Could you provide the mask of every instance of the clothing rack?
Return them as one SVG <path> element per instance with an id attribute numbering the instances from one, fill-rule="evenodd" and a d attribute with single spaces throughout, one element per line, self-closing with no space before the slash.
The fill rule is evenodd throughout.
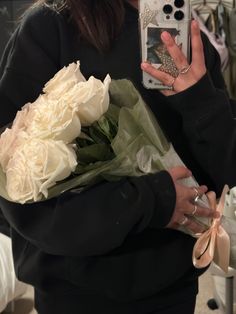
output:
<path id="1" fill-rule="evenodd" d="M 224 69 L 223 74 L 231 97 L 236 99 L 236 30 L 236 0 L 190 0 L 192 7 L 204 23 L 208 30 L 213 33 L 224 41 L 228 50 L 229 55 L 228 62 L 228 66 Z"/>
<path id="2" fill-rule="evenodd" d="M 235 7 L 235 0 L 191 0 L 191 5 L 194 7 L 201 5 L 206 6 L 212 7 L 213 9 L 220 5 L 222 5 L 228 12 L 229 14 Z"/>

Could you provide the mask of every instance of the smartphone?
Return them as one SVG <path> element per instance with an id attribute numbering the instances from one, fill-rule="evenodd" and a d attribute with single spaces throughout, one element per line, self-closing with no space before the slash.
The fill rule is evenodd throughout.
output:
<path id="1" fill-rule="evenodd" d="M 183 52 L 189 61 L 189 45 L 190 41 L 189 36 L 190 23 L 191 19 L 190 0 L 139 0 L 139 20 L 141 51 L 141 56 L 142 60 L 150 63 L 155 67 L 160 70 L 170 74 L 174 77 L 177 77 L 178 71 L 172 59 L 164 45 L 161 39 L 161 33 L 165 31 L 169 32 Z M 172 87 L 164 85 L 159 81 L 143 71 L 142 78 L 144 87 L 151 89 L 171 89 Z"/>

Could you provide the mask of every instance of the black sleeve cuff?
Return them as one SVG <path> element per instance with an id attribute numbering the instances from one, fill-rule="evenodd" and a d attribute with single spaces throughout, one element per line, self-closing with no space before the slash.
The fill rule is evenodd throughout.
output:
<path id="1" fill-rule="evenodd" d="M 154 228 L 162 228 L 166 226 L 169 222 L 172 216 L 175 207 L 176 197 L 176 193 L 174 184 L 172 179 L 170 175 L 167 171 L 162 171 L 155 174 L 145 176 L 145 179 L 149 185 L 152 191 L 155 196 L 155 205 L 152 218 L 150 222 L 149 227 Z"/>
<path id="2" fill-rule="evenodd" d="M 215 96 L 216 90 L 208 73 L 206 73 L 198 82 L 187 89 L 179 93 L 169 96 L 168 99 L 169 103 L 173 105 L 177 111 L 179 107 L 181 111 L 181 109 L 186 103 L 187 102 L 191 103 L 190 110 L 191 108 L 192 111 L 195 106 L 199 107 L 200 104 L 201 106 L 201 101 L 207 99 L 209 99 L 209 97 Z"/>
<path id="3" fill-rule="evenodd" d="M 169 104 L 175 111 L 179 112 L 182 116 L 186 124 L 190 124 L 198 122 L 207 120 L 208 118 L 220 113 L 220 112 L 228 110 L 230 111 L 230 103 L 228 109 L 227 107 L 228 99 L 225 91 L 215 88 L 210 77 L 207 72 L 197 83 L 186 90 L 177 94 L 168 97 Z"/>

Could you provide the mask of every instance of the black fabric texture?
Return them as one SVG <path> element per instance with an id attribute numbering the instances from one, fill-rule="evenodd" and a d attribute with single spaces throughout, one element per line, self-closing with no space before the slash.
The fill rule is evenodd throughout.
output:
<path id="1" fill-rule="evenodd" d="M 0 210 L 0 233 L 2 233 L 8 236 L 10 236 L 10 226 L 3 214 L 1 208 Z"/>

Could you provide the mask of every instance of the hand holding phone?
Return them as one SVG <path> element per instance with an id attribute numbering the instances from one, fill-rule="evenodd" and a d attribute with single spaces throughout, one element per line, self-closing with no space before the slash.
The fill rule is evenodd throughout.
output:
<path id="1" fill-rule="evenodd" d="M 207 70 L 205 62 L 204 49 L 199 26 L 196 20 L 192 20 L 191 23 L 191 64 L 187 59 L 174 40 L 168 32 L 163 32 L 161 36 L 162 40 L 166 47 L 170 55 L 171 55 L 178 70 L 178 76 L 174 77 L 170 74 L 155 68 L 154 66 L 146 62 L 141 62 L 141 67 L 144 72 L 149 74 L 151 78 L 152 77 L 160 81 L 164 85 L 168 86 L 172 86 L 172 89 L 163 89 L 159 91 L 166 96 L 170 96 L 183 91 L 194 85 L 205 75 Z"/>
<path id="2" fill-rule="evenodd" d="M 169 74 L 174 77 L 178 76 L 179 72 L 173 60 L 162 41 L 161 37 L 162 31 L 167 31 L 172 37 L 188 59 L 189 59 L 189 36 L 190 14 L 190 7 L 189 0 L 140 0 L 139 5 L 140 37 L 141 35 L 141 50 L 142 60 L 152 64 L 156 68 Z M 167 86 L 150 75 L 149 73 L 143 72 L 143 83 L 146 88 L 159 89 L 171 89 L 171 86 Z"/>

